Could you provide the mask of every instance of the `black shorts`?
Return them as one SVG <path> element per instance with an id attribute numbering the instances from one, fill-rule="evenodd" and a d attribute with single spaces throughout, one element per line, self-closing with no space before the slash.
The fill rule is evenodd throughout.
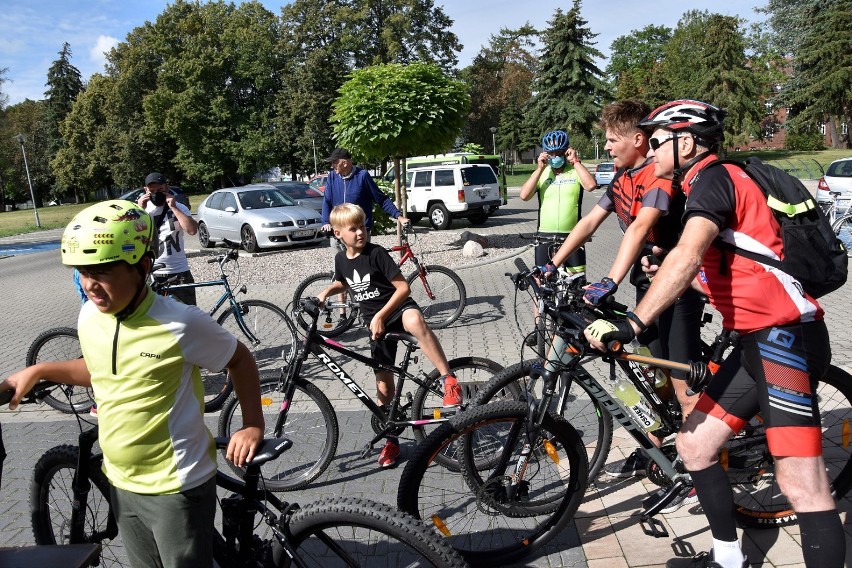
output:
<path id="1" fill-rule="evenodd" d="M 649 348 L 653 356 L 683 363 L 690 361 L 699 361 L 702 355 L 700 329 L 705 302 L 701 294 L 694 289 L 688 288 L 672 305 L 661 313 L 656 321 L 643 333 L 638 336 L 639 342 Z M 636 290 L 636 305 L 640 303 L 648 289 L 643 287 Z M 678 379 L 686 379 L 687 371 L 671 370 L 671 375 Z"/>
<path id="2" fill-rule="evenodd" d="M 737 347 L 725 360 L 696 405 L 696 410 L 723 420 L 734 432 L 739 432 L 759 410 L 766 429 L 768 446 L 772 455 L 808 457 L 822 455 L 822 437 L 816 393 L 816 384 L 827 370 L 831 359 L 829 337 L 824 321 L 817 321 L 767 328 L 742 336 Z"/>
<path id="3" fill-rule="evenodd" d="M 541 233 L 540 236 L 559 236 L 561 240 L 557 243 L 541 243 L 535 246 L 535 266 L 542 266 L 550 262 L 553 256 L 560 248 L 568 234 L 549 234 Z M 586 264 L 586 256 L 584 247 L 580 247 L 569 256 L 562 265 L 572 272 L 584 272 Z"/>
<path id="4" fill-rule="evenodd" d="M 383 339 L 375 340 L 370 339 L 371 357 L 382 364 L 395 365 L 398 346 L 398 341 L 392 341 Z M 385 320 L 385 332 L 405 332 L 402 320 L 403 312 L 408 309 L 420 309 L 413 300 L 408 300 Z"/>
<path id="5" fill-rule="evenodd" d="M 196 287 L 181 289 L 170 289 L 168 294 L 183 303 L 189 305 L 197 305 L 196 296 Z M 170 283 L 175 284 L 189 284 L 195 282 L 190 270 L 176 274 L 158 275 L 153 276 L 155 281 L 159 282 L 163 282 L 177 276 L 177 278 Z"/>

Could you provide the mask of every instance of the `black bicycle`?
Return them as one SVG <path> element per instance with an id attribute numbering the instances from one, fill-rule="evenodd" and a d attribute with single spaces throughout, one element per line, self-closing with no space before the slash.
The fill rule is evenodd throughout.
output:
<path id="1" fill-rule="evenodd" d="M 465 563 L 453 549 L 423 524 L 389 506 L 364 499 L 342 498 L 325 499 L 302 507 L 283 501 L 266 489 L 260 470 L 264 465 L 279 458 L 293 444 L 287 439 L 268 439 L 263 441 L 241 481 L 218 471 L 216 475 L 222 528 L 214 533 L 213 552 L 215 563 L 220 567 L 257 568 L 356 566 L 372 567 L 391 558 L 406 566 L 465 567 Z M 63 445 L 47 451 L 39 460 L 34 470 L 30 499 L 33 532 L 37 545 L 94 544 L 92 565 L 111 567 L 129 566 L 111 507 L 109 485 L 101 468 L 103 456 L 92 451 L 98 436 L 98 428 L 83 429 L 82 423 L 77 446 Z M 216 448 L 227 448 L 228 438 L 216 438 Z"/>
<path id="2" fill-rule="evenodd" d="M 371 424 L 375 435 L 364 447 L 361 457 L 366 457 L 377 442 L 390 435 L 398 435 L 411 428 L 415 441 L 423 441 L 426 427 L 443 423 L 460 409 L 443 407 L 443 391 L 438 371 L 412 373 L 409 369 L 419 345 L 416 338 L 406 333 L 387 333 L 384 338 L 398 340 L 406 347 L 400 366 L 384 364 L 320 335 L 316 329 L 325 308 L 320 308 L 315 298 L 300 301 L 304 316 L 309 322 L 308 330 L 294 362 L 286 369 L 277 374 L 264 374 L 261 383 L 261 403 L 264 410 L 268 437 L 286 437 L 292 439 L 299 449 L 281 463 L 269 464 L 264 470 L 267 488 L 274 490 L 291 490 L 303 487 L 321 475 L 335 455 L 339 436 L 338 420 L 333 407 L 323 392 L 304 376 L 302 368 L 309 355 L 313 356 L 360 401 L 372 415 Z M 374 369 L 391 371 L 397 378 L 395 395 L 388 408 L 381 408 L 329 354 L 326 349 L 339 353 Z M 476 388 L 502 369 L 498 363 L 481 357 L 463 357 L 448 361 L 450 368 L 457 378 L 466 397 L 472 397 Z M 230 436 L 243 426 L 237 398 L 232 395 L 223 407 L 219 421 L 219 436 Z M 446 466 L 457 467 L 455 457 L 448 453 L 437 458 Z M 403 388 L 411 380 L 417 387 L 413 396 Z M 239 475 L 243 472 L 234 466 Z"/>
<path id="3" fill-rule="evenodd" d="M 172 291 L 191 288 L 222 287 L 222 293 L 209 312 L 211 317 L 216 315 L 223 306 L 228 306 L 218 315 L 217 323 L 245 342 L 255 359 L 260 371 L 284 368 L 294 359 L 297 338 L 295 327 L 284 311 L 273 303 L 256 299 L 237 299 L 236 295 L 248 293 L 245 283 L 235 290 L 229 281 L 228 271 L 235 271 L 239 280 L 239 260 L 240 244 L 224 240 L 228 248 L 227 252 L 208 259 L 208 264 L 217 264 L 220 277 L 214 280 L 184 284 L 176 284 L 169 280 L 151 283 L 154 291 L 163 295 L 169 295 Z M 221 408 L 233 390 L 226 369 L 215 372 L 201 370 L 204 386 L 205 412 L 214 412 Z"/>
<path id="4" fill-rule="evenodd" d="M 82 357 L 78 334 L 76 329 L 71 327 L 57 327 L 45 331 L 39 334 L 30 346 L 26 355 L 26 366 L 31 366 L 39 363 L 71 360 Z M 59 385 L 54 386 L 44 398 L 45 402 L 54 409 L 67 413 L 88 411 L 95 402 L 91 388 L 72 385 Z"/>
<path id="5" fill-rule="evenodd" d="M 687 371 L 690 387 L 697 391 L 704 387 L 736 339 L 722 333 L 712 345 L 710 360 L 685 364 L 636 354 L 619 349 L 605 353 L 590 350 L 582 332 L 594 319 L 623 317 L 626 307 L 613 304 L 591 309 L 579 299 L 570 305 L 545 305 L 557 324 L 548 356 L 530 376 L 541 383 L 541 394 L 524 389 L 518 400 L 506 400 L 477 407 L 454 418 L 431 433 L 408 462 L 402 476 L 398 497 L 399 508 L 432 523 L 472 563 L 492 562 L 500 558 L 518 559 L 549 542 L 570 520 L 582 500 L 588 478 L 586 451 L 572 425 L 549 410 L 559 390 L 560 377 L 567 374 L 637 441 L 651 459 L 647 477 L 665 490 L 657 497 L 646 501 L 639 519 L 646 534 L 659 537 L 667 534 L 662 524 L 653 517 L 680 495 L 690 490 L 692 482 L 671 442 L 657 449 L 644 425 L 609 391 L 620 369 L 661 423 L 656 433 L 664 436 L 678 431 L 681 417 L 674 403 L 662 400 L 642 372 L 635 372 L 632 363 L 663 369 Z M 774 461 L 766 445 L 766 431 L 758 416 L 723 448 L 721 460 L 729 475 L 736 502 L 738 522 L 745 527 L 779 527 L 796 522 L 796 516 L 781 492 L 774 474 Z M 850 445 L 850 420 L 852 416 L 852 376 L 833 365 L 816 389 L 823 434 L 823 454 L 833 493 L 839 499 L 852 488 L 852 449 Z M 462 448 L 461 474 L 436 466 L 434 456 L 447 447 Z M 609 382 L 585 370 L 582 366 L 598 358 L 609 366 Z M 529 270 L 519 276 L 535 282 Z"/>

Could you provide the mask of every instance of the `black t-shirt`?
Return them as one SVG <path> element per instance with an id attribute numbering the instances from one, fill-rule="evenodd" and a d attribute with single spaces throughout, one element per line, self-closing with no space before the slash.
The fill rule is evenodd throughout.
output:
<path id="1" fill-rule="evenodd" d="M 401 273 L 397 264 L 383 247 L 368 242 L 360 255 L 352 259 L 347 258 L 345 250 L 338 253 L 335 258 L 335 280 L 343 282 L 348 286 L 352 300 L 360 303 L 360 308 L 366 322 L 370 321 L 376 313 L 384 307 L 397 290 L 390 281 Z M 409 299 L 406 304 L 416 305 Z"/>

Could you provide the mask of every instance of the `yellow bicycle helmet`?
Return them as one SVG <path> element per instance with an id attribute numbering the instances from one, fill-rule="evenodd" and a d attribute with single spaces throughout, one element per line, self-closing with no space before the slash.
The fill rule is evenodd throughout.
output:
<path id="1" fill-rule="evenodd" d="M 132 265 L 138 263 L 152 248 L 154 226 L 150 217 L 145 211 L 131 202 L 123 200 L 110 200 L 90 206 L 78 213 L 65 229 L 61 242 L 61 250 L 62 264 L 70 266 L 83 266 L 100 264 L 123 260 Z"/>

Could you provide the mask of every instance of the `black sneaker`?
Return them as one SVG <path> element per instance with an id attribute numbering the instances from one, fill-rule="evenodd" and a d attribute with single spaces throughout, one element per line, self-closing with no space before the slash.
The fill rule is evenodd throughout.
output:
<path id="1" fill-rule="evenodd" d="M 674 558 L 669 560 L 666 564 L 666 568 L 723 568 L 720 564 L 714 561 L 713 556 L 713 551 L 708 552 L 703 552 L 691 558 Z M 748 560 L 745 556 L 741 568 L 749 568 Z"/>
<path id="2" fill-rule="evenodd" d="M 640 449 L 636 449 L 625 459 L 619 460 L 604 467 L 604 473 L 610 477 L 619 478 L 626 478 L 642 476 L 646 475 L 646 467 L 648 462 L 648 458 Z"/>

